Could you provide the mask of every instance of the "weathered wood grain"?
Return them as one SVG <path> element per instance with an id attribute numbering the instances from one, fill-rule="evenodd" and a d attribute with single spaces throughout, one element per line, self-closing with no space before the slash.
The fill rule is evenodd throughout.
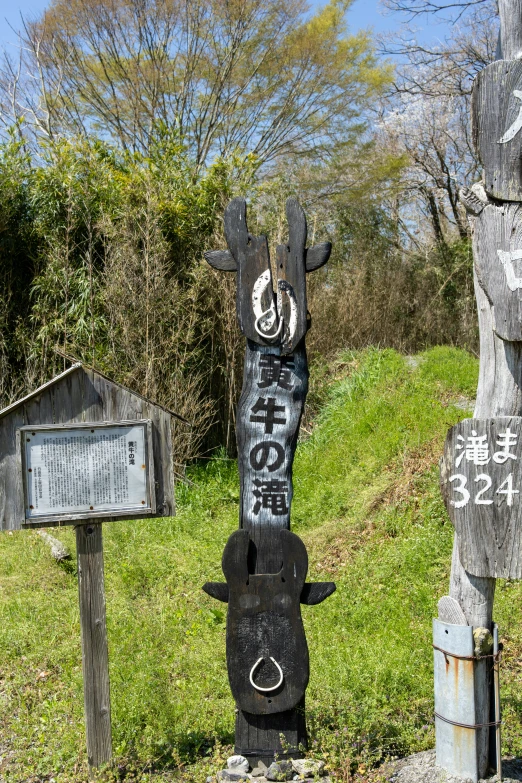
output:
<path id="1" fill-rule="evenodd" d="M 88 762 L 92 770 L 110 762 L 112 757 L 112 747 L 108 651 L 105 604 L 102 527 L 101 523 L 92 523 L 76 527 L 76 534 L 81 632 L 86 734 Z"/>
<path id="2" fill-rule="evenodd" d="M 0 412 L 0 530 L 19 529 L 26 526 L 25 513 L 16 445 L 16 430 L 24 425 L 77 423 L 151 419 L 152 423 L 152 456 L 154 480 L 155 513 L 147 516 L 170 516 L 175 513 L 171 429 L 171 411 L 111 381 L 100 373 L 77 364 L 18 403 Z M 30 527 L 46 527 L 53 523 L 52 519 L 31 522 Z M 54 524 L 75 524 L 76 515 L 67 518 Z M 140 519 L 144 514 L 131 514 L 126 519 Z M 117 518 L 109 514 L 102 514 L 106 521 Z"/>
<path id="3" fill-rule="evenodd" d="M 291 504 L 293 495 L 292 468 L 300 421 L 308 386 L 308 370 L 304 342 L 290 358 L 281 356 L 278 349 L 261 346 L 249 341 L 246 348 L 243 386 L 237 413 L 238 462 L 240 477 L 240 527 L 249 530 L 256 549 L 255 573 L 275 573 L 280 569 L 281 555 L 273 534 L 277 529 L 289 528 Z"/>
<path id="4" fill-rule="evenodd" d="M 493 326 L 494 332 L 505 341 L 513 342 L 522 341 L 522 206 L 518 204 L 510 204 L 496 205 L 488 204 L 473 221 L 473 251 L 475 267 L 479 282 L 492 306 Z"/>
<path id="5" fill-rule="evenodd" d="M 267 277 L 267 284 L 264 290 L 263 299 L 263 310 L 275 309 L 275 301 L 274 297 L 267 240 L 265 236 L 255 237 L 248 232 L 246 220 L 246 203 L 244 199 L 236 198 L 229 203 L 225 211 L 224 220 L 224 228 L 228 247 L 237 267 L 237 290 L 236 303 L 238 322 L 243 335 L 253 341 L 262 344 L 270 344 L 272 340 L 266 339 L 255 327 L 256 319 L 253 308 L 252 296 L 256 282 L 265 273 Z"/>
<path id="6" fill-rule="evenodd" d="M 441 467 L 441 488 L 448 512 L 458 535 L 460 561 L 468 573 L 481 577 L 522 578 L 522 503 L 520 496 L 522 489 L 522 417 L 489 419 L 466 419 L 455 426 L 448 432 Z"/>
<path id="7" fill-rule="evenodd" d="M 297 706 L 304 696 L 309 677 L 308 649 L 300 611 L 300 597 L 305 581 L 308 564 L 306 549 L 302 541 L 288 530 L 283 529 L 273 534 L 274 542 L 278 539 L 282 565 L 277 573 L 249 574 L 249 549 L 253 546 L 248 530 L 237 530 L 230 537 L 223 553 L 223 569 L 229 589 L 227 624 L 227 663 L 230 686 L 238 708 L 252 714 L 272 714 L 287 711 Z"/>
<path id="8" fill-rule="evenodd" d="M 472 132 L 474 145 L 484 169 L 484 184 L 486 192 L 494 198 L 504 201 L 522 201 L 522 61 L 504 59 L 492 63 L 477 74 L 473 83 L 472 100 Z"/>
<path id="9" fill-rule="evenodd" d="M 498 8 L 501 32 L 500 37 L 500 49 L 501 57 L 505 60 L 516 60 L 522 58 L 522 0 L 498 0 Z"/>

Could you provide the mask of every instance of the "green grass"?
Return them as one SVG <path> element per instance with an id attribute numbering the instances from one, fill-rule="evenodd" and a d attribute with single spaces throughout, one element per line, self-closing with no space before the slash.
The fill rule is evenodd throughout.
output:
<path id="1" fill-rule="evenodd" d="M 415 364 L 394 352 L 373 350 L 341 356 L 333 366 L 316 368 L 311 396 L 312 434 L 297 448 L 292 526 L 309 547 L 310 579 L 336 579 L 338 590 L 324 605 L 302 608 L 312 662 L 307 707 L 312 752 L 325 758 L 337 778 L 347 781 L 350 771 L 360 775 L 383 758 L 433 746 L 431 622 L 438 598 L 447 591 L 453 533 L 439 495 L 437 462 L 448 427 L 468 414 L 453 403 L 473 396 L 477 378 L 477 362 L 462 351 L 439 347 L 419 356 Z M 221 580 L 220 559 L 227 537 L 238 525 L 238 481 L 235 463 L 220 458 L 189 470 L 190 485 L 177 488 L 178 515 L 172 519 L 104 525 L 107 609 L 110 652 L 113 737 L 119 780 L 200 782 L 217 769 L 233 743 L 234 706 L 227 683 L 224 646 L 225 608 L 201 592 L 206 580 Z M 25 531 L 0 537 L 0 781 L 81 781 L 86 780 L 77 581 L 74 568 L 57 566 L 36 534 Z M 503 689 L 505 752 L 522 754 L 519 652 L 522 648 L 522 590 L 519 583 L 498 581 L 496 615 L 506 647 Z M 73 549 L 75 535 L 68 529 L 55 533 Z"/>

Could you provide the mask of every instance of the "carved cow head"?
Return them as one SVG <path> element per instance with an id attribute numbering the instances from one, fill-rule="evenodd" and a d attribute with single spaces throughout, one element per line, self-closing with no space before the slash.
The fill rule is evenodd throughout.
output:
<path id="1" fill-rule="evenodd" d="M 237 315 L 241 330 L 248 339 L 263 345 L 281 345 L 281 354 L 291 354 L 307 331 L 307 311 L 305 274 L 319 268 L 327 262 L 331 251 L 331 243 L 322 243 L 306 249 L 307 228 L 305 215 L 297 200 L 292 198 L 287 200 L 286 209 L 289 231 L 288 245 L 279 245 L 276 250 L 277 288 L 274 293 L 267 240 L 264 236 L 255 237 L 248 232 L 246 220 L 246 201 L 239 197 L 230 202 L 225 211 L 224 224 L 228 250 L 205 253 L 205 258 L 211 266 L 220 270 L 237 272 Z"/>
<path id="2" fill-rule="evenodd" d="M 231 690 L 239 708 L 252 714 L 269 714 L 286 711 L 298 705 L 304 695 L 309 676 L 308 650 L 300 610 L 300 602 L 314 604 L 323 600 L 335 590 L 334 583 L 319 583 L 304 585 L 309 561 L 305 546 L 299 537 L 288 530 L 282 528 L 279 532 L 282 561 L 280 572 L 272 574 L 249 574 L 249 549 L 252 545 L 248 530 L 238 530 L 231 535 L 224 550 L 222 565 L 227 584 L 207 583 L 203 589 L 212 596 L 228 602 L 227 629 L 227 665 Z"/>

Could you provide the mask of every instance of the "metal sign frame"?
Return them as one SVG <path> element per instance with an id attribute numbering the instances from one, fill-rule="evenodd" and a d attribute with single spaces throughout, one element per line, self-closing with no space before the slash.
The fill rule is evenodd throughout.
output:
<path id="1" fill-rule="evenodd" d="M 40 425 L 26 425 L 16 430 L 16 442 L 17 464 L 19 478 L 18 485 L 22 503 L 25 510 L 25 527 L 40 526 L 44 524 L 52 525 L 73 524 L 79 521 L 91 521 L 97 519 L 119 519 L 138 518 L 156 514 L 156 502 L 152 434 L 152 420 L 130 420 Z M 145 459 L 144 460 L 146 475 L 145 483 L 146 495 L 145 501 L 142 505 L 98 511 L 94 508 L 84 512 L 60 512 L 31 516 L 27 515 L 28 499 L 28 492 L 26 454 L 24 443 L 26 433 L 53 432 L 64 432 L 82 430 L 98 431 L 123 427 L 135 427 L 140 425 L 144 430 Z"/>

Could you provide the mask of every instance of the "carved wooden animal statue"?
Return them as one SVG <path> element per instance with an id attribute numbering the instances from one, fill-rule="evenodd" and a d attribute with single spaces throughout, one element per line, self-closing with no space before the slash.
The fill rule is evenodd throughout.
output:
<path id="1" fill-rule="evenodd" d="M 295 198 L 286 202 L 289 243 L 276 247 L 276 287 L 274 292 L 267 240 L 248 233 L 245 200 L 236 198 L 226 207 L 224 224 L 228 250 L 205 253 L 206 260 L 216 269 L 237 272 L 237 312 L 240 328 L 247 339 L 242 392 L 237 411 L 237 434 L 240 483 L 240 530 L 232 534 L 224 550 L 223 565 L 226 583 L 206 583 L 203 589 L 214 598 L 228 603 L 227 630 L 227 665 L 231 689 L 237 705 L 235 752 L 245 756 L 255 765 L 259 760 L 269 765 L 276 755 L 281 758 L 296 756 L 306 744 L 304 698 L 309 676 L 308 650 L 301 617 L 300 604 L 318 604 L 336 590 L 333 583 L 305 584 L 308 562 L 304 543 L 289 530 L 292 498 L 292 466 L 308 381 L 305 336 L 309 323 L 306 299 L 306 273 L 324 265 L 332 248 L 329 242 L 306 249 L 307 228 L 304 212 Z"/>

